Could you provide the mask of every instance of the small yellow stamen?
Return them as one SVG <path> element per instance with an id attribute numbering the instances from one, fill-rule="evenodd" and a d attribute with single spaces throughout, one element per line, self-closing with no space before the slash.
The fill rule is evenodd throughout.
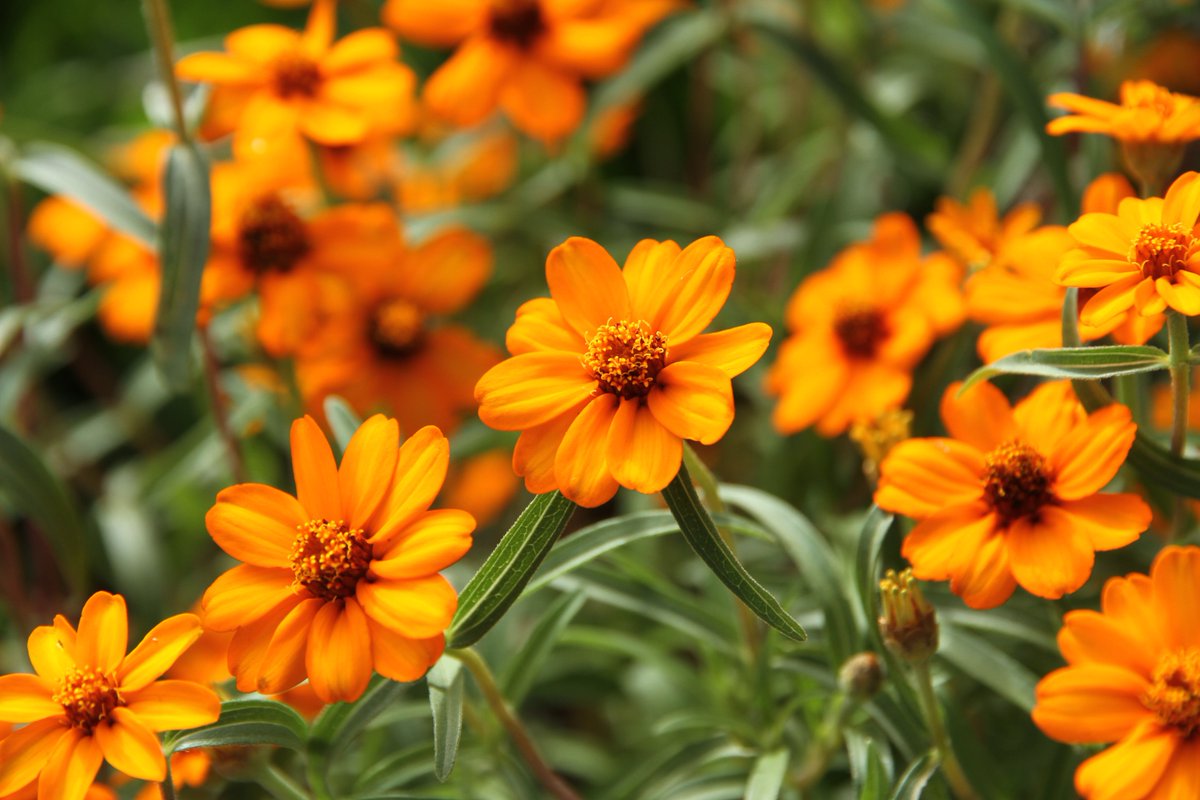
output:
<path id="1" fill-rule="evenodd" d="M 1149 224 L 1142 227 L 1133 243 L 1128 257 L 1131 263 L 1137 264 L 1144 276 L 1157 279 L 1161 277 L 1172 278 L 1176 272 L 1184 268 L 1192 255 L 1196 252 L 1198 241 L 1191 231 L 1181 223 L 1167 224 Z"/>
<path id="2" fill-rule="evenodd" d="M 115 678 L 90 667 L 80 665 L 60 679 L 57 692 L 52 696 L 53 701 L 63 706 L 68 720 L 72 726 L 90 734 L 94 727 L 110 717 L 114 709 L 125 704 L 117 689 Z"/>
<path id="3" fill-rule="evenodd" d="M 315 519 L 297 526 L 299 532 L 294 541 L 290 558 L 296 589 L 305 588 L 315 596 L 327 600 L 347 597 L 354 594 L 359 581 L 365 577 L 373 555 L 372 548 L 361 529 L 349 529 L 344 520 Z"/>
<path id="4" fill-rule="evenodd" d="M 880 583 L 882 614 L 878 621 L 880 631 L 886 645 L 898 656 L 908 661 L 917 662 L 927 660 L 938 649 L 939 631 L 934 608 L 926 600 L 910 568 L 898 573 L 889 569 Z"/>
<path id="5" fill-rule="evenodd" d="M 1160 658 L 1154 673 L 1154 683 L 1142 698 L 1144 705 L 1158 716 L 1163 725 L 1177 728 L 1185 737 L 1189 737 L 1200 728 L 1200 649 L 1190 649 L 1169 653 Z"/>
<path id="6" fill-rule="evenodd" d="M 1045 505 L 1051 501 L 1050 487 L 1052 479 L 1046 459 L 1030 446 L 1019 440 L 1013 439 L 1001 445 L 985 456 L 985 475 L 984 498 L 998 515 L 1001 526 L 1005 527 L 1018 519 L 1034 515 Z"/>
<path id="7" fill-rule="evenodd" d="M 658 374 L 665 366 L 668 353 L 666 335 L 658 331 L 652 331 L 644 321 L 632 322 L 622 320 L 601 325 L 594 334 L 582 359 L 583 365 L 599 383 L 599 388 L 603 391 L 616 394 L 627 399 L 644 396 L 649 393 Z"/>

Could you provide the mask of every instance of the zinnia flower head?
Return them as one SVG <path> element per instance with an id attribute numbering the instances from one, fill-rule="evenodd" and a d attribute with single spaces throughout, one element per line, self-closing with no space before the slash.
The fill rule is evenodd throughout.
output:
<path id="1" fill-rule="evenodd" d="M 1075 788 L 1087 800 L 1140 800 L 1195 797 L 1200 789 L 1200 680 L 1200 622 L 1193 611 L 1200 605 L 1200 549 L 1193 547 L 1167 547 L 1157 555 L 1148 575 L 1136 574 L 1110 579 L 1102 590 L 1101 610 L 1073 610 L 1065 614 L 1057 642 L 1068 665 L 1045 676 L 1038 684 L 1032 720 L 1052 739 L 1075 744 L 1116 743 L 1083 762 L 1075 773 Z"/>
<path id="2" fill-rule="evenodd" d="M 1095 551 L 1116 549 L 1133 542 L 1152 520 L 1150 508 L 1138 495 L 1099 493 L 1118 472 L 1133 441 L 1136 427 L 1126 406 L 1112 405 L 1088 415 L 1073 395 L 1069 382 L 1045 383 L 1013 408 L 999 390 L 984 382 L 959 395 L 959 384 L 950 385 L 943 397 L 940 413 L 951 438 L 912 438 L 896 446 L 883 462 L 875 502 L 882 508 L 921 520 L 903 542 L 902 554 L 911 562 L 914 576 L 924 580 L 951 580 L 950 588 L 970 606 L 983 609 L 1004 603 L 1017 585 L 1040 597 L 1056 598 L 1079 589 L 1091 574 Z"/>
<path id="3" fill-rule="evenodd" d="M 1200 175 L 1190 171 L 1174 181 L 1163 198 L 1127 198 L 1121 201 L 1115 213 L 1086 213 L 1068 228 L 1077 246 L 1064 257 L 1054 279 L 1062 285 L 1099 289 L 1081 308 L 1081 321 L 1086 325 L 1098 326 L 1133 308 L 1144 317 L 1163 313 L 1169 307 L 1188 316 L 1200 314 L 1200 196 Z"/>
<path id="4" fill-rule="evenodd" d="M 950 253 L 968 267 L 982 267 L 1001 255 L 1010 242 L 1034 229 L 1041 218 L 1041 210 L 1033 203 L 1019 204 L 1001 218 L 998 212 L 995 198 L 990 189 L 981 186 L 973 191 L 967 203 L 960 203 L 949 197 L 938 198 L 935 211 L 925 220 L 928 229 Z"/>
<path id="5" fill-rule="evenodd" d="M 921 257 L 919 232 L 911 219 L 902 213 L 890 213 L 877 218 L 871 239 L 843 250 L 829 267 L 805 278 L 789 301 L 785 315 L 792 334 L 783 344 L 767 378 L 767 391 L 780 398 L 773 415 L 774 426 L 783 433 L 797 432 L 815 424 L 820 435 L 837 436 L 857 421 L 868 421 L 905 402 L 912 385 L 911 371 L 937 338 L 961 324 L 964 314 L 959 285 L 962 269 L 944 253 Z"/>
<path id="6" fill-rule="evenodd" d="M 428 510 L 444 480 L 449 460 L 448 440 L 433 426 L 422 428 L 400 446 L 397 421 L 377 415 L 365 421 L 349 442 L 339 468 L 321 430 L 309 416 L 293 422 L 291 438 L 296 497 L 262 484 L 239 484 L 221 491 L 205 519 L 209 533 L 224 551 L 244 563 L 219 576 L 202 597 L 205 628 L 235 632 L 227 656 L 239 690 L 278 694 L 306 679 L 323 702 L 354 701 L 364 692 L 373 670 L 393 680 L 412 681 L 423 675 L 444 650 L 444 635 L 458 603 L 455 590 L 439 573 L 469 550 L 475 520 L 467 513 L 453 509 Z"/>
<path id="7" fill-rule="evenodd" d="M 210 688 L 189 681 L 157 680 L 202 633 L 199 619 L 190 613 L 173 616 L 155 626 L 130 653 L 126 654 L 128 634 L 126 604 L 121 596 L 98 591 L 84 605 L 77 630 L 60 614 L 51 625 L 35 628 L 28 640 L 28 654 L 36 674 L 0 675 L 0 721 L 27 724 L 0 741 L 0 796 L 14 792 L 37 780 L 39 797 L 65 800 L 84 798 L 104 759 L 120 772 L 142 780 L 163 781 L 167 767 L 156 732 L 191 728 L 217 721 L 221 703 Z"/>
<path id="8" fill-rule="evenodd" d="M 1142 143 L 1148 142 L 1178 144 L 1200 138 L 1200 99 L 1172 92 L 1147 80 L 1132 80 L 1121 83 L 1119 105 L 1073 93 L 1056 93 L 1049 96 L 1048 103 L 1073 113 L 1051 120 L 1046 127 L 1047 132 L 1054 135 L 1076 132 L 1102 133 L 1123 141 Z"/>
<path id="9" fill-rule="evenodd" d="M 475 387 L 481 420 L 493 428 L 523 431 L 514 450 L 513 466 L 531 492 L 542 493 L 556 489 L 580 505 L 592 507 L 611 499 L 619 485 L 646 493 L 661 492 L 679 471 L 684 438 L 711 445 L 722 437 L 735 417 L 731 379 L 753 365 L 767 348 L 771 332 L 767 324 L 753 323 L 707 334 L 701 333 L 723 307 L 735 274 L 735 254 L 719 239 L 710 235 L 681 249 L 675 242 L 642 241 L 628 255 L 623 270 L 602 247 L 587 238 L 570 238 L 550 252 L 545 268 L 551 296 L 522 304 L 506 338 L 511 357 L 486 372 Z"/>

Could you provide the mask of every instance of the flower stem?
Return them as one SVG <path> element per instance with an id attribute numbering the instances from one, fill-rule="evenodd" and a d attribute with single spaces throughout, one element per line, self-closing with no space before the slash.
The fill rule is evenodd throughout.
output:
<path id="1" fill-rule="evenodd" d="M 311 800 L 310 795 L 287 775 L 274 765 L 269 764 L 254 776 L 256 782 L 278 800 Z"/>
<path id="2" fill-rule="evenodd" d="M 816 785 L 826 773 L 833 757 L 841 745 L 845 723 L 856 704 L 852 702 L 845 692 L 840 691 L 835 694 L 826 710 L 825 717 L 818 731 L 816 740 L 808 752 L 803 763 L 793 779 L 795 786 L 804 792 Z"/>
<path id="3" fill-rule="evenodd" d="M 164 778 L 160 785 L 160 789 L 163 800 L 176 800 L 176 794 L 170 766 L 170 758 L 166 758 L 166 770 Z"/>
<path id="4" fill-rule="evenodd" d="M 225 395 L 221 388 L 219 378 L 219 367 L 212 341 L 207 328 L 201 328 L 200 335 L 202 345 L 205 382 L 209 397 L 212 413 L 218 433 L 228 453 L 232 474 L 238 483 L 246 483 L 247 477 L 237 439 L 229 424 L 228 406 Z"/>
<path id="5" fill-rule="evenodd" d="M 1188 423 L 1189 391 L 1190 387 L 1189 338 L 1187 317 L 1170 308 L 1167 319 L 1169 348 L 1169 362 L 1173 400 L 1173 414 L 1171 444 L 1171 453 L 1176 456 L 1182 456 L 1186 442 Z"/>
<path id="6" fill-rule="evenodd" d="M 161 79 L 167 89 L 170 98 L 174 121 L 175 132 L 182 143 L 189 143 L 189 137 L 186 121 L 183 111 L 182 94 L 174 71 L 174 40 L 170 12 L 166 0 L 143 0 L 143 12 L 146 19 L 149 34 L 153 43 Z"/>
<path id="7" fill-rule="evenodd" d="M 538 779 L 557 800 L 582 800 L 571 787 L 549 767 L 540 755 L 528 733 L 501 693 L 488 666 L 475 650 L 468 648 L 446 650 L 446 654 L 459 660 L 471 673 L 496 718 L 506 730 L 523 757 Z"/>
<path id="8" fill-rule="evenodd" d="M 973 788 L 962 769 L 954 753 L 943 723 L 940 707 L 934 690 L 928 661 L 911 662 L 928 728 L 945 777 L 956 800 L 980 800 L 980 796 Z"/>

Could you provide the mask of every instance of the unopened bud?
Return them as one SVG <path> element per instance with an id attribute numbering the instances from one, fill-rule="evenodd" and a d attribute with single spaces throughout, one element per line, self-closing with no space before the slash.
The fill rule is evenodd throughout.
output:
<path id="1" fill-rule="evenodd" d="M 850 438 L 857 444 L 863 455 L 863 471 L 872 481 L 877 479 L 879 467 L 890 451 L 897 445 L 910 437 L 913 411 L 895 408 L 885 410 L 869 420 L 861 420 L 854 423 L 849 430 Z"/>
<path id="2" fill-rule="evenodd" d="M 880 583 L 882 612 L 879 622 L 881 634 L 888 648 L 899 657 L 908 661 L 917 662 L 928 660 L 938 648 L 938 627 L 934 609 L 926 600 L 909 568 L 898 574 L 889 569 Z"/>
<path id="3" fill-rule="evenodd" d="M 839 687 L 848 696 L 860 702 L 868 700 L 878 693 L 884 680 L 883 667 L 877 655 L 873 652 L 866 651 L 855 654 L 846 660 L 840 668 L 838 676 Z"/>

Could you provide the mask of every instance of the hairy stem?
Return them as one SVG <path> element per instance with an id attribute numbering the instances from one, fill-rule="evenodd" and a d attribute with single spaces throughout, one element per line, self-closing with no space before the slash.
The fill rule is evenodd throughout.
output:
<path id="1" fill-rule="evenodd" d="M 205 382 L 209 397 L 212 413 L 218 433 L 227 451 L 233 476 L 238 483 L 246 483 L 247 477 L 237 438 L 229 424 L 228 403 L 219 381 L 219 366 L 208 329 L 203 329 L 199 332 L 203 347 L 203 358 Z"/>
<path id="2" fill-rule="evenodd" d="M 921 661 L 912 664 L 928 729 L 940 762 L 944 776 L 956 800 L 980 800 L 980 796 L 970 784 L 955 755 L 943 723 L 940 707 L 933 686 L 928 661 Z"/>
<path id="3" fill-rule="evenodd" d="M 143 12 L 146 19 L 148 31 L 153 44 L 161 80 L 166 87 L 170 98 L 174 122 L 175 132 L 181 142 L 186 143 L 190 141 L 183 109 L 182 94 L 174 71 L 174 40 L 170 12 L 166 0 L 143 0 Z"/>

